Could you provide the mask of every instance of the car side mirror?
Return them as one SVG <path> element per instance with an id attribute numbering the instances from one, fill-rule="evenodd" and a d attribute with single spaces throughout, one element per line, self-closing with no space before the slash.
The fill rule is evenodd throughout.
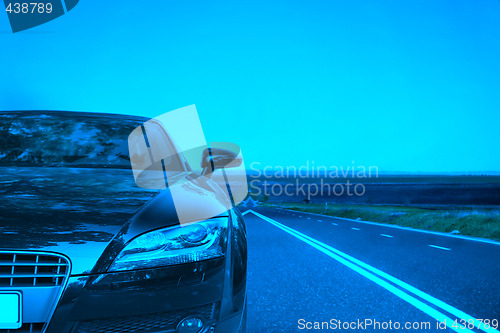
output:
<path id="1" fill-rule="evenodd" d="M 203 170 L 201 174 L 210 177 L 213 172 L 218 169 L 227 168 L 232 168 L 239 167 L 242 163 L 242 158 L 240 154 L 240 150 L 238 146 L 234 144 L 228 143 L 224 143 L 224 146 L 232 146 L 230 147 L 224 147 L 230 149 L 214 148 L 207 148 L 203 151 L 202 155 L 201 166 Z"/>

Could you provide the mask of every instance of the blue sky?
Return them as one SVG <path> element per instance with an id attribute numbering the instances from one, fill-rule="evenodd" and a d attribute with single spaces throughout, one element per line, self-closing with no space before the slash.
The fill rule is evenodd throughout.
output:
<path id="1" fill-rule="evenodd" d="M 196 104 L 208 139 L 212 141 L 231 141 L 241 145 L 247 163 L 260 162 L 262 166 L 301 166 L 312 160 L 316 166 L 376 165 L 380 170 L 440 172 L 500 171 L 499 139 L 500 109 L 500 0 L 470 1 L 316 1 L 259 1 L 99 1 L 85 0 L 63 17 L 36 28 L 15 34 L 11 34 L 6 13 L 0 13 L 0 109 L 47 109 L 93 111 L 154 116 L 191 104 Z"/>

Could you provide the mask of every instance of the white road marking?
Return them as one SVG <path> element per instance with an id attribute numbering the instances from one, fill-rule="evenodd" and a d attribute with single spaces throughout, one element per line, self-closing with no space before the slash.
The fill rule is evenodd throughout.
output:
<path id="1" fill-rule="evenodd" d="M 500 246 L 500 242 L 486 239 L 477 238 L 466 236 L 451 234 L 440 232 L 431 231 L 400 226 L 368 221 L 363 221 L 346 218 L 333 216 L 328 216 L 323 214 L 311 213 L 306 213 L 326 218 L 338 219 L 345 220 L 360 223 L 369 224 L 378 226 L 383 227 L 394 228 L 409 231 L 431 234 L 442 236 L 467 240 L 491 244 Z"/>
<path id="2" fill-rule="evenodd" d="M 332 225 L 338 226 L 338 224 L 336 223 L 332 223 Z"/>
<path id="3" fill-rule="evenodd" d="M 361 229 L 353 227 L 350 229 L 359 231 Z"/>
<path id="4" fill-rule="evenodd" d="M 379 234 L 382 236 L 390 238 L 391 238 L 395 237 L 390 235 L 385 234 Z"/>
<path id="5" fill-rule="evenodd" d="M 308 217 L 306 218 L 309 220 L 312 218 Z"/>
<path id="6" fill-rule="evenodd" d="M 322 222 L 322 220 L 317 220 L 318 222 Z"/>
<path id="7" fill-rule="evenodd" d="M 243 211 L 242 216 L 243 216 L 251 212 L 251 210 L 248 210 L 244 212 Z"/>
<path id="8" fill-rule="evenodd" d="M 428 246 L 431 247 L 444 250 L 451 251 L 451 249 L 447 248 L 434 245 L 429 244 Z"/>
<path id="9" fill-rule="evenodd" d="M 445 322 L 450 329 L 459 332 L 465 332 L 472 333 L 471 329 L 462 329 L 460 327 L 452 327 L 454 320 L 413 296 L 410 293 L 447 312 L 460 319 L 473 322 L 475 326 L 485 332 L 492 333 L 500 333 L 500 332 L 492 328 L 485 328 L 483 323 L 470 315 L 406 283 L 384 272 L 338 250 L 317 240 L 295 230 L 261 214 L 252 210 L 253 214 L 270 223 L 291 235 L 313 247 L 360 274 L 394 294 L 440 322 Z M 390 281 L 390 283 L 384 280 Z M 404 291 L 398 288 L 404 289 Z"/>

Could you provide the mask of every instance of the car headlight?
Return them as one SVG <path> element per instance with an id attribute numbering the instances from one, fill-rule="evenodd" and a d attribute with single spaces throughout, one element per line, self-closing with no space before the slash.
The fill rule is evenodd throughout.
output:
<path id="1" fill-rule="evenodd" d="M 170 227 L 146 233 L 139 236 L 130 241 L 115 259 L 108 271 L 119 271 L 166 266 L 194 262 L 221 257 L 224 255 L 227 233 L 228 217 L 217 217 L 205 221 L 197 222 L 187 225 Z"/>

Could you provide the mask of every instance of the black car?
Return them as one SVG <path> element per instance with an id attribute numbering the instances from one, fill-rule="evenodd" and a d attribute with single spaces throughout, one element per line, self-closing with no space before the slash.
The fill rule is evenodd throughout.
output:
<path id="1" fill-rule="evenodd" d="M 6 111 L 0 114 L 0 332 L 95 333 L 130 332 L 168 332 L 187 333 L 222 332 L 233 333 L 246 331 L 246 273 L 247 251 L 245 225 L 241 214 L 234 205 L 227 209 L 228 194 L 215 185 L 209 174 L 195 174 L 171 140 L 170 175 L 177 179 L 189 179 L 191 185 L 186 188 L 185 209 L 205 212 L 206 220 L 180 225 L 170 189 L 148 189 L 137 185 L 131 167 L 128 139 L 131 132 L 150 119 L 142 117 L 111 114 L 55 111 Z M 216 169 L 217 151 L 203 154 Z M 226 151 L 220 151 L 225 159 L 232 155 Z M 177 202 L 182 192 L 176 189 Z"/>

